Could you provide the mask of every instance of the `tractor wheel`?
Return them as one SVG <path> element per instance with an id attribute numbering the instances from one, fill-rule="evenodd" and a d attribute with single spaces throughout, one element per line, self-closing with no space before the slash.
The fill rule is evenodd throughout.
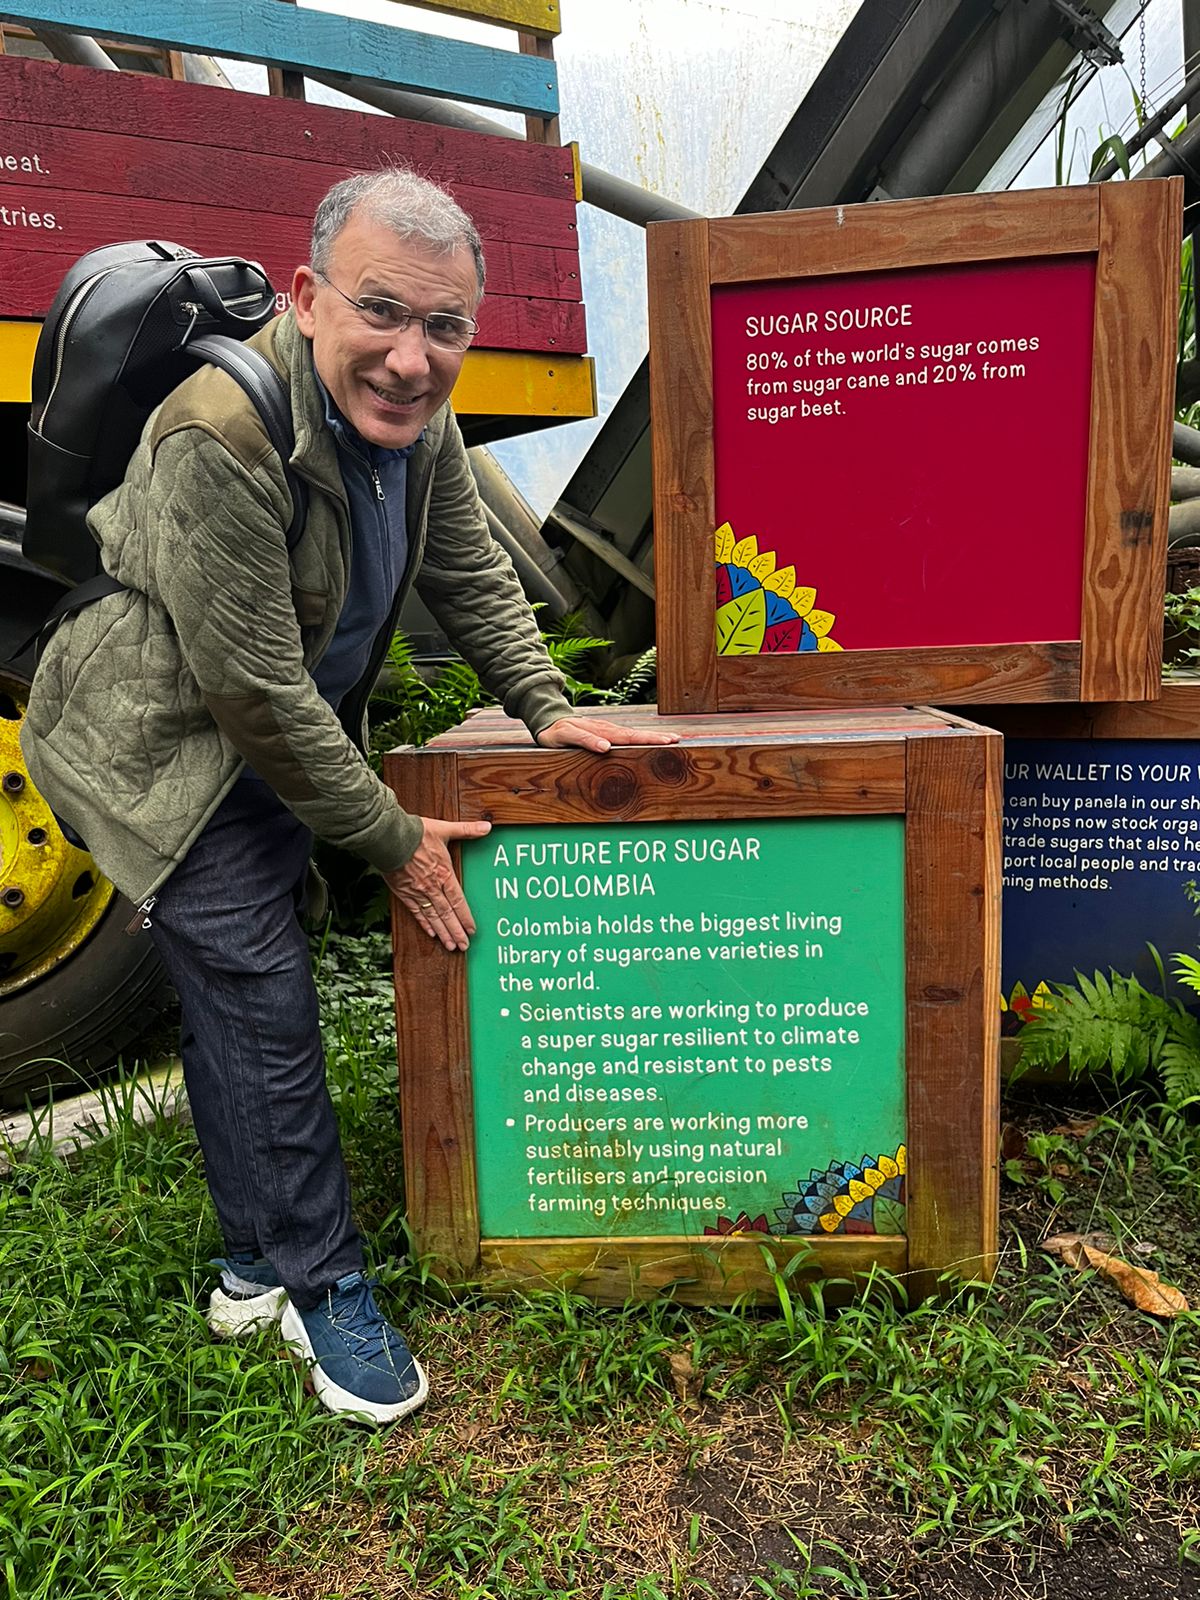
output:
<path id="1" fill-rule="evenodd" d="M 163 1014 L 172 1001 L 168 980 L 148 936 L 125 933 L 135 910 L 98 871 L 89 854 L 70 845 L 27 774 L 18 740 L 28 684 L 0 669 L 0 1105 L 8 1106 L 96 1079 Z"/>

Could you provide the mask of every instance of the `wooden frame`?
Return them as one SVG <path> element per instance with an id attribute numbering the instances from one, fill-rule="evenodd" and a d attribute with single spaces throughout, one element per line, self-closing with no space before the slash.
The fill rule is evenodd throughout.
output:
<path id="1" fill-rule="evenodd" d="M 907 1237 L 557 1238 L 480 1238 L 466 963 L 423 935 L 407 912 L 394 915 L 400 1097 L 409 1219 L 415 1249 L 451 1280 L 498 1289 L 558 1282 L 607 1302 L 665 1292 L 684 1302 L 708 1303 L 775 1294 L 763 1247 L 780 1263 L 811 1251 L 798 1275 L 845 1278 L 880 1266 L 902 1278 L 914 1298 L 930 1292 L 942 1273 L 988 1278 L 994 1266 L 997 1220 L 997 1036 L 1000 738 L 948 713 L 890 711 L 661 722 L 645 707 L 612 712 L 634 726 L 674 726 L 683 740 L 677 747 L 627 747 L 603 757 L 535 748 L 521 728 L 496 712 L 483 714 L 421 751 L 394 751 L 385 758 L 385 779 L 409 811 L 451 819 L 567 825 L 776 817 L 902 815 L 905 819 L 906 1102 L 909 1177 Z"/>
<path id="2" fill-rule="evenodd" d="M 1157 694 L 1161 654 L 1161 599 L 1165 562 L 1182 182 L 1173 179 L 1020 193 L 985 194 L 652 225 L 648 234 L 660 702 L 671 713 L 734 711 L 813 705 L 1044 700 L 1147 700 Z M 712 542 L 715 526 L 711 292 L 714 286 L 978 262 L 1000 263 L 1063 256 L 1093 257 L 1097 264 L 1081 637 L 1023 643 L 734 656 L 716 654 Z"/>

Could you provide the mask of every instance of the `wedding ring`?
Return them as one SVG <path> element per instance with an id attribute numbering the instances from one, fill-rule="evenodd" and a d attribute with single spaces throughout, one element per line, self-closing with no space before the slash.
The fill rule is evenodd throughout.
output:
<path id="1" fill-rule="evenodd" d="M 432 907 L 433 901 L 426 901 L 424 902 L 418 902 L 418 909 L 428 909 Z"/>

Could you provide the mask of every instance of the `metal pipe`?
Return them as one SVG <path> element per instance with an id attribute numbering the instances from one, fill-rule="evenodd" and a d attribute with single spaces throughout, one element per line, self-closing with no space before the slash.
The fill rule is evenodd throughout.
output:
<path id="1" fill-rule="evenodd" d="M 1173 425 L 1172 456 L 1190 466 L 1200 467 L 1200 431 L 1177 422 Z"/>
<path id="2" fill-rule="evenodd" d="M 375 108 L 403 119 L 425 121 L 474 133 L 523 140 L 523 133 L 445 100 L 397 89 L 364 84 L 342 75 L 325 72 L 309 72 L 305 75 Z M 702 214 L 647 191 L 637 185 L 587 163 L 581 163 L 583 201 L 642 227 L 654 221 L 695 219 Z"/>
<path id="3" fill-rule="evenodd" d="M 510 557 L 527 597 L 546 603 L 552 617 L 557 620 L 568 614 L 572 608 L 558 589 L 490 508 L 485 505 L 484 509 L 491 535 Z"/>
<path id="4" fill-rule="evenodd" d="M 1168 120 L 1184 107 L 1190 98 L 1200 90 L 1200 69 L 1188 77 L 1178 92 L 1165 102 L 1158 112 L 1144 123 L 1125 143 L 1125 150 L 1128 155 L 1136 154 L 1163 128 Z M 1115 176 L 1122 168 L 1122 163 L 1111 157 L 1092 176 L 1090 181 L 1096 182 L 1105 181 Z"/>
<path id="5" fill-rule="evenodd" d="M 234 87 L 229 78 L 211 56 L 187 53 L 182 56 L 186 82 L 202 84 L 230 89 Z"/>
<path id="6" fill-rule="evenodd" d="M 90 67 L 107 71 L 116 71 L 120 70 L 107 53 L 98 46 L 92 38 L 55 29 L 29 25 L 33 33 L 57 60 L 69 64 Z"/>
<path id="7" fill-rule="evenodd" d="M 553 572 L 553 582 L 571 609 L 576 609 L 586 601 L 561 565 L 561 553 L 551 548 L 542 536 L 540 520 L 500 465 L 485 447 L 479 446 L 468 450 L 469 461 L 484 505 L 493 512 L 534 563 L 548 576 Z"/>

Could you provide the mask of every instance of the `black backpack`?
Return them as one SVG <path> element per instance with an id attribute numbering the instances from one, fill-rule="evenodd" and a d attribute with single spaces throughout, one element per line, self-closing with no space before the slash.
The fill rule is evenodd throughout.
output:
<path id="1" fill-rule="evenodd" d="M 239 384 L 257 407 L 272 443 L 284 463 L 294 511 L 286 540 L 290 551 L 304 528 L 308 490 L 287 465 L 295 443 L 288 390 L 270 362 L 240 342 L 262 328 L 276 312 L 275 293 L 261 266 L 235 257 L 208 259 L 177 245 L 154 240 L 110 245 L 83 255 L 66 274 L 40 332 L 33 365 L 26 523 L 21 549 L 28 559 L 71 585 L 38 632 L 41 642 L 62 618 L 123 587 L 101 570 L 98 546 L 85 521 L 89 508 L 121 482 L 151 411 L 204 360 L 217 365 Z"/>

